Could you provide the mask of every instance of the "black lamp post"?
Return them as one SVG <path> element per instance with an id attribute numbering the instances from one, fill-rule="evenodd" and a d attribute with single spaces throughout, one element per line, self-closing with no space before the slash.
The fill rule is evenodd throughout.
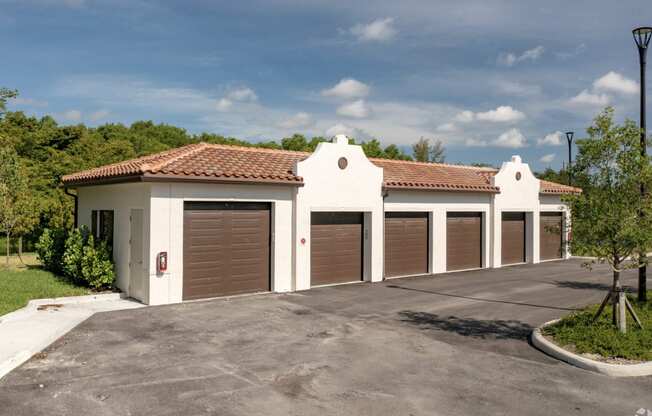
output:
<path id="1" fill-rule="evenodd" d="M 565 133 L 567 139 L 568 145 L 568 166 L 567 170 L 568 178 L 568 186 L 572 185 L 572 175 L 571 171 L 572 155 L 572 144 L 574 133 L 575 132 L 569 131 Z"/>
<path id="2" fill-rule="evenodd" d="M 633 36 L 639 53 L 640 71 L 640 117 L 641 139 L 641 152 L 644 157 L 647 153 L 646 136 L 646 107 L 645 84 L 645 78 L 646 56 L 648 46 L 652 37 L 652 27 L 640 27 L 633 30 Z M 647 276 L 645 263 L 639 267 L 638 298 L 641 301 L 647 301 L 647 287 L 646 282 Z M 640 190 L 643 196 L 646 192 L 644 184 L 641 184 Z"/>

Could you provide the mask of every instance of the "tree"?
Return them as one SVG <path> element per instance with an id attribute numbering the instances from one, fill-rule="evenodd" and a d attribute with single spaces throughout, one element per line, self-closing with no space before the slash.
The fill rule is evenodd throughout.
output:
<path id="1" fill-rule="evenodd" d="M 33 199 L 30 194 L 25 170 L 21 165 L 18 156 L 13 148 L 9 147 L 0 148 L 0 225 L 6 236 L 6 265 L 9 266 L 10 246 L 11 237 L 13 233 L 23 234 L 30 230 L 36 222 L 36 214 L 33 208 Z"/>
<path id="2" fill-rule="evenodd" d="M 401 151 L 396 145 L 392 144 L 391 144 L 386 147 L 385 146 L 384 152 L 385 156 L 389 159 L 406 160 L 411 160 L 412 158 Z"/>
<path id="3" fill-rule="evenodd" d="M 581 252 L 596 259 L 583 265 L 590 268 L 596 261 L 609 264 L 613 272 L 612 286 L 595 316 L 596 320 L 608 303 L 612 304 L 614 322 L 622 333 L 626 331 L 626 308 L 640 325 L 638 319 L 624 294 L 620 279 L 621 270 L 632 268 L 637 268 L 641 259 L 641 248 L 650 248 L 652 241 L 652 205 L 649 195 L 642 197 L 639 188 L 641 181 L 648 185 L 652 183 L 652 169 L 649 158 L 640 153 L 640 131 L 634 122 L 628 120 L 621 126 L 613 124 L 613 109 L 608 108 L 595 118 L 593 125 L 587 131 L 590 138 L 577 141 L 579 152 L 573 169 L 583 174 L 588 186 L 583 193 L 564 197 L 572 214 L 572 238 L 570 244 L 574 251 Z"/>
<path id="4" fill-rule="evenodd" d="M 445 149 L 441 140 L 435 140 L 431 146 L 430 153 L 430 161 L 434 163 L 445 163 Z"/>
<path id="5" fill-rule="evenodd" d="M 441 140 L 436 140 L 431 145 L 430 139 L 422 137 L 412 146 L 414 157 L 417 161 L 424 162 L 443 163 L 445 160 L 445 149 Z"/>
<path id="6" fill-rule="evenodd" d="M 4 114 L 6 107 L 6 102 L 10 99 L 14 98 L 18 95 L 16 90 L 12 90 L 4 87 L 0 87 L 0 115 Z"/>
<path id="7" fill-rule="evenodd" d="M 414 157 L 416 161 L 423 162 L 428 162 L 430 155 L 430 146 L 429 139 L 421 137 L 417 142 L 413 144 L 412 148 Z"/>
<path id="8" fill-rule="evenodd" d="M 379 141 L 377 139 L 373 139 L 362 143 L 361 146 L 366 156 L 370 158 L 380 158 L 385 157 L 385 153 L 382 148 Z"/>
<path id="9" fill-rule="evenodd" d="M 299 151 L 306 151 L 308 144 L 306 139 L 303 135 L 299 134 L 295 134 L 291 137 L 283 138 L 281 141 L 281 145 L 282 149 L 286 150 Z"/>

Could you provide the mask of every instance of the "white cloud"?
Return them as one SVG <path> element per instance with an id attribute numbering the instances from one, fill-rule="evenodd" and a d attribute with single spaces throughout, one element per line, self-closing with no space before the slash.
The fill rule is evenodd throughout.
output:
<path id="1" fill-rule="evenodd" d="M 457 131 L 457 126 L 453 123 L 446 123 L 439 125 L 436 130 L 440 132 L 453 132 Z"/>
<path id="2" fill-rule="evenodd" d="M 504 122 L 509 123 L 518 121 L 526 117 L 522 112 L 521 112 L 512 108 L 511 106 L 498 106 L 495 110 L 491 110 L 486 112 L 477 113 L 476 116 L 478 120 L 493 122 Z"/>
<path id="3" fill-rule="evenodd" d="M 537 140 L 537 145 L 542 146 L 548 145 L 551 146 L 557 146 L 562 144 L 563 134 L 561 131 L 558 131 L 548 134 L 544 137 Z"/>
<path id="4" fill-rule="evenodd" d="M 541 93 L 541 87 L 537 85 L 529 84 L 525 84 L 513 81 L 499 81 L 497 84 L 497 88 L 499 92 L 506 95 L 522 97 L 537 95 Z"/>
<path id="5" fill-rule="evenodd" d="M 69 121 L 77 122 L 81 120 L 82 116 L 82 115 L 81 111 L 77 110 L 69 110 L 65 112 L 62 115 L 63 118 Z"/>
<path id="6" fill-rule="evenodd" d="M 359 98 L 367 96 L 370 90 L 369 86 L 361 82 L 351 78 L 340 80 L 336 85 L 331 88 L 322 91 L 322 95 L 330 97 L 345 98 Z"/>
<path id="7" fill-rule="evenodd" d="M 216 106 L 217 110 L 223 112 L 228 111 L 232 106 L 232 101 L 226 98 L 222 98 L 217 102 Z"/>
<path id="8" fill-rule="evenodd" d="M 471 122 L 474 118 L 474 113 L 471 111 L 466 110 L 457 114 L 454 119 L 455 121 L 465 123 Z"/>
<path id="9" fill-rule="evenodd" d="M 497 60 L 500 65 L 507 66 L 512 66 L 516 63 L 517 59 L 516 55 L 512 53 L 508 53 L 499 55 Z"/>
<path id="10" fill-rule="evenodd" d="M 232 109 L 234 102 L 256 102 L 258 98 L 255 92 L 250 88 L 246 87 L 242 87 L 229 91 L 226 96 L 218 100 L 215 107 L 219 112 L 226 112 Z"/>
<path id="11" fill-rule="evenodd" d="M 363 99 L 361 99 L 348 103 L 344 104 L 336 109 L 336 113 L 340 115 L 347 117 L 356 118 L 364 118 L 369 117 L 370 111 Z"/>
<path id="12" fill-rule="evenodd" d="M 575 96 L 570 99 L 568 103 L 574 106 L 595 106 L 604 107 L 610 103 L 610 98 L 607 94 L 592 93 L 585 89 Z"/>
<path id="13" fill-rule="evenodd" d="M 333 137 L 339 134 L 343 134 L 351 138 L 354 138 L 358 140 L 366 138 L 370 136 L 362 130 L 358 128 L 347 125 L 340 123 L 338 123 L 325 130 L 325 137 Z"/>
<path id="14" fill-rule="evenodd" d="M 485 147 L 489 145 L 486 141 L 473 138 L 469 138 L 464 141 L 465 146 L 470 147 Z"/>
<path id="15" fill-rule="evenodd" d="M 516 148 L 521 148 L 527 146 L 526 140 L 522 133 L 517 128 L 512 128 L 499 136 L 492 144 L 497 147 Z"/>
<path id="16" fill-rule="evenodd" d="M 227 98 L 231 100 L 238 101 L 256 101 L 258 98 L 255 92 L 250 88 L 246 87 L 242 87 L 231 91 L 228 93 Z"/>
<path id="17" fill-rule="evenodd" d="M 543 156 L 539 159 L 540 162 L 545 163 L 550 163 L 554 160 L 556 155 L 553 153 L 549 154 L 547 154 Z"/>
<path id="18" fill-rule="evenodd" d="M 373 22 L 366 24 L 357 24 L 350 29 L 350 33 L 357 37 L 358 41 L 388 41 L 395 37 L 397 30 L 393 27 L 394 19 L 392 18 L 375 19 Z"/>
<path id="19" fill-rule="evenodd" d="M 586 51 L 586 44 L 582 43 L 578 45 L 578 46 L 571 50 L 569 50 L 557 52 L 555 54 L 559 59 L 564 60 L 570 59 L 580 55 Z"/>
<path id="20" fill-rule="evenodd" d="M 8 102 L 11 104 L 15 104 L 24 106 L 37 107 L 46 107 L 50 104 L 47 101 L 23 97 L 18 96 L 10 101 Z"/>
<path id="21" fill-rule="evenodd" d="M 107 118 L 110 114 L 111 113 L 107 110 L 99 110 L 90 114 L 88 118 L 93 122 L 101 120 Z"/>
<path id="22" fill-rule="evenodd" d="M 497 60 L 498 64 L 505 66 L 510 67 L 518 63 L 526 61 L 536 61 L 544 54 L 545 49 L 542 45 L 526 50 L 522 54 L 518 55 L 512 52 L 504 53 L 500 54 Z"/>
<path id="23" fill-rule="evenodd" d="M 536 60 L 540 58 L 544 52 L 544 47 L 540 45 L 534 48 L 525 51 L 519 58 L 519 60 Z"/>
<path id="24" fill-rule="evenodd" d="M 279 123 L 279 126 L 286 129 L 300 129 L 309 127 L 315 124 L 310 114 L 303 112 L 298 112 L 291 117 Z"/>
<path id="25" fill-rule="evenodd" d="M 613 71 L 610 72 L 594 81 L 593 86 L 596 91 L 600 91 L 613 92 L 625 94 L 637 94 L 639 91 L 639 83 L 625 77 L 620 74 Z"/>
<path id="26" fill-rule="evenodd" d="M 184 127 L 192 132 L 212 132 L 249 140 L 258 140 L 284 137 L 289 131 L 279 126 L 279 121 L 288 119 L 298 112 L 297 109 L 263 106 L 258 101 L 236 102 L 202 89 L 187 88 L 182 86 L 156 83 L 145 79 L 126 76 L 115 76 L 104 74 L 69 76 L 55 83 L 52 93 L 56 99 L 65 98 L 72 102 L 87 102 L 95 109 L 106 109 L 120 114 L 115 121 L 129 122 L 139 119 L 174 120 L 181 119 Z M 327 125 L 318 125 L 301 131 L 312 136 L 322 134 Z M 217 111 L 222 98 L 232 104 L 228 111 Z M 64 115 L 59 115 L 62 121 Z M 335 122 L 330 120 L 331 126 Z"/>

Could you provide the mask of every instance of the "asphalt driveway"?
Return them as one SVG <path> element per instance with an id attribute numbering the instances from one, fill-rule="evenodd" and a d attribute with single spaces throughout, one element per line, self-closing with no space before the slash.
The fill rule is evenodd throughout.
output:
<path id="1" fill-rule="evenodd" d="M 612 379 L 563 364 L 529 346 L 526 339 L 532 327 L 569 312 L 574 308 L 600 300 L 610 280 L 606 267 L 591 272 L 581 269 L 577 260 L 569 261 L 385 281 L 379 284 L 361 284 L 322 288 L 292 294 L 243 297 L 97 314 L 0 381 L 0 414 L 15 415 L 302 415 L 326 414 L 349 415 L 470 415 L 493 414 L 534 415 L 633 415 L 641 408 L 652 408 L 652 378 Z M 635 285 L 635 273 L 626 273 L 625 282 Z"/>

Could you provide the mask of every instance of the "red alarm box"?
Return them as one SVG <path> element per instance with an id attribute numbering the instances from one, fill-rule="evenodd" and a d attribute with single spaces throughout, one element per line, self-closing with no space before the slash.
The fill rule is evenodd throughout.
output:
<path id="1" fill-rule="evenodd" d="M 159 252 L 157 255 L 157 260 L 156 265 L 157 269 L 157 273 L 163 273 L 167 271 L 167 267 L 168 263 L 167 258 L 167 252 Z"/>

